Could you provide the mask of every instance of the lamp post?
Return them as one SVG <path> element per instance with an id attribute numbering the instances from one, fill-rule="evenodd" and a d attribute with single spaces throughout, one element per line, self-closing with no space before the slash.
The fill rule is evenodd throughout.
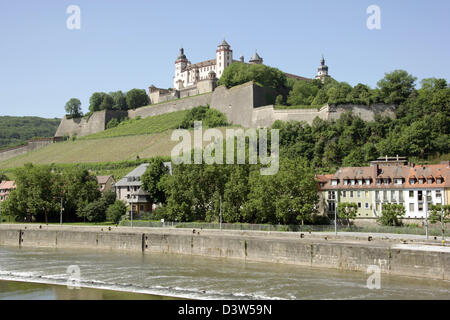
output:
<path id="1" fill-rule="evenodd" d="M 222 196 L 220 196 L 220 230 L 222 230 Z"/>
<path id="2" fill-rule="evenodd" d="M 425 221 L 426 233 L 426 237 L 427 241 L 429 239 L 428 228 L 428 209 L 427 207 Z"/>
<path id="3" fill-rule="evenodd" d="M 61 200 L 60 213 L 60 225 L 62 225 L 62 221 L 63 207 L 63 199 L 61 196 Z"/>

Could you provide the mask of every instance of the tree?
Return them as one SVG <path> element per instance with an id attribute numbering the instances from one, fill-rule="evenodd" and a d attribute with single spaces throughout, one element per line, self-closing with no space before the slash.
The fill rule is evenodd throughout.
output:
<path id="1" fill-rule="evenodd" d="M 74 118 L 82 116 L 81 107 L 81 103 L 79 99 L 73 98 L 66 103 L 65 108 L 66 114 Z"/>
<path id="2" fill-rule="evenodd" d="M 431 205 L 429 209 L 431 211 L 429 219 L 431 223 L 434 223 L 439 222 L 441 225 L 442 238 L 444 241 L 445 233 L 445 224 L 450 222 L 450 205 L 444 205 L 439 204 L 435 205 Z"/>
<path id="3" fill-rule="evenodd" d="M 381 97 L 385 103 L 398 105 L 406 101 L 413 91 L 417 78 L 410 75 L 404 70 L 396 70 L 390 73 L 386 73 L 384 78 L 380 80 L 377 84 L 380 90 Z"/>
<path id="4" fill-rule="evenodd" d="M 125 95 L 122 91 L 118 90 L 120 91 L 110 92 L 111 93 L 109 94 L 112 98 L 114 103 L 113 104 L 113 109 L 116 110 L 127 110 L 128 108 Z"/>
<path id="5" fill-rule="evenodd" d="M 103 97 L 102 102 L 100 105 L 100 110 L 112 110 L 114 105 L 114 101 L 112 97 L 109 95 L 105 93 Z"/>
<path id="6" fill-rule="evenodd" d="M 109 206 L 106 212 L 106 217 L 108 221 L 112 221 L 113 223 L 118 224 L 120 221 L 122 216 L 126 214 L 127 208 L 123 201 L 119 200 L 116 200 L 113 204 Z"/>
<path id="7" fill-rule="evenodd" d="M 132 89 L 126 93 L 126 102 L 128 106 L 128 108 L 133 109 L 135 109 L 149 104 L 150 101 L 148 96 L 145 90 L 141 89 Z"/>
<path id="8" fill-rule="evenodd" d="M 142 184 L 142 188 L 149 193 L 151 199 L 153 203 L 166 203 L 166 196 L 163 185 L 162 180 L 169 172 L 169 170 L 164 164 L 163 160 L 160 158 L 152 158 L 147 169 L 141 178 Z"/>
<path id="9" fill-rule="evenodd" d="M 397 226 L 401 225 L 401 223 L 400 219 L 404 216 L 406 211 L 404 206 L 400 204 L 390 204 L 386 203 L 382 205 L 382 212 L 381 216 L 376 220 L 383 225 L 393 226 Z"/>
<path id="10" fill-rule="evenodd" d="M 101 107 L 101 105 L 106 94 L 107 93 L 101 92 L 96 92 L 92 94 L 90 98 L 90 103 L 89 110 L 90 112 L 94 112 L 102 110 Z"/>
<path id="11" fill-rule="evenodd" d="M 83 217 L 83 219 L 87 219 L 90 222 L 102 222 L 106 220 L 106 210 L 107 208 L 104 199 L 99 199 L 87 204 L 83 207 L 79 209 L 77 213 L 79 217 Z"/>
<path id="12" fill-rule="evenodd" d="M 356 203 L 352 203 L 340 202 L 338 205 L 338 217 L 341 219 L 345 219 L 347 222 L 347 224 L 350 228 L 350 221 L 351 219 L 355 219 L 357 216 L 357 212 L 358 208 Z"/>

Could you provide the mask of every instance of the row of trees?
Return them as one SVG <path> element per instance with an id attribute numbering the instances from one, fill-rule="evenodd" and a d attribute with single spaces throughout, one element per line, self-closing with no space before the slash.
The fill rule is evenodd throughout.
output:
<path id="1" fill-rule="evenodd" d="M 135 109 L 149 104 L 150 100 L 145 90 L 141 89 L 133 89 L 125 93 L 118 91 L 108 93 L 102 92 L 96 92 L 91 95 L 90 100 L 89 111 L 90 113 L 103 110 L 122 110 Z M 79 117 L 83 115 L 81 108 L 81 100 L 73 98 L 66 103 L 65 108 L 66 114 L 71 117 Z"/>
<path id="2" fill-rule="evenodd" d="M 261 176 L 259 165 L 209 165 L 205 164 L 193 165 L 180 164 L 173 167 L 173 174 L 169 175 L 163 164 L 163 159 L 155 158 L 151 162 L 146 172 L 142 178 L 144 189 L 148 191 L 154 202 L 163 204 L 162 212 L 164 218 L 181 221 L 219 221 L 220 206 L 222 202 L 223 222 L 287 224 L 301 224 L 318 222 L 321 218 L 317 214 L 318 193 L 313 169 L 302 159 L 289 160 L 285 159 L 281 162 L 278 174 L 270 176 Z"/>
<path id="3" fill-rule="evenodd" d="M 59 221 L 62 208 L 64 221 L 103 221 L 108 217 L 110 221 L 116 222 L 119 217 L 126 213 L 125 206 L 121 201 L 116 201 L 115 193 L 111 192 L 101 193 L 95 176 L 91 175 L 88 171 L 74 167 L 61 170 L 51 166 L 35 166 L 27 163 L 24 167 L 14 170 L 16 189 L 12 191 L 9 197 L 2 205 L 2 213 L 16 221 L 42 222 Z"/>
<path id="4" fill-rule="evenodd" d="M 414 92 L 416 78 L 409 74 L 403 70 L 397 70 L 386 74 L 384 78 L 377 83 L 377 88 L 373 89 L 364 84 L 360 83 L 353 87 L 349 84 L 345 82 L 339 82 L 331 78 L 327 78 L 324 83 L 320 79 L 308 80 L 299 80 L 292 78 L 287 78 L 283 72 L 277 69 L 263 65 L 249 65 L 239 62 L 235 62 L 228 67 L 224 72 L 218 83 L 220 85 L 224 85 L 228 87 L 239 85 L 252 80 L 266 87 L 273 89 L 276 98 L 275 103 L 278 105 L 293 106 L 302 105 L 309 105 L 318 106 L 326 104 L 347 104 L 345 103 L 370 105 L 376 103 L 382 103 L 399 105 L 407 100 L 410 95 Z"/>
<path id="5" fill-rule="evenodd" d="M 445 79 L 423 79 L 421 88 L 413 91 L 407 99 L 399 105 L 396 111 L 396 119 L 377 116 L 374 122 L 366 122 L 357 116 L 349 113 L 343 115 L 336 121 L 326 121 L 316 118 L 311 125 L 299 122 L 275 122 L 273 128 L 280 129 L 280 141 L 283 154 L 289 158 L 304 157 L 312 162 L 314 166 L 322 170 L 331 172 L 340 166 L 358 166 L 365 165 L 371 160 L 383 155 L 401 155 L 423 159 L 441 155 L 448 154 L 450 149 L 450 89 Z M 398 96 L 398 92 L 390 95 Z"/>

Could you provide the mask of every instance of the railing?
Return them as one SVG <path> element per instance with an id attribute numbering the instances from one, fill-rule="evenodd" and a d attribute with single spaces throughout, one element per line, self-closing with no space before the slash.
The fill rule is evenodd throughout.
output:
<path id="1" fill-rule="evenodd" d="M 239 230 L 262 231 L 306 232 L 335 232 L 334 224 L 326 225 L 282 225 L 235 223 L 222 223 L 222 230 Z M 374 233 L 412 234 L 415 235 L 425 235 L 426 231 L 425 227 L 411 226 L 383 226 L 379 225 L 367 226 L 347 226 L 345 222 L 338 220 L 338 232 L 351 232 Z M 194 222 L 167 222 L 153 221 L 133 220 L 133 227 L 168 228 L 206 229 L 221 229 L 220 223 Z M 429 227 L 429 235 L 438 237 L 442 235 L 440 226 L 434 225 Z M 131 223 L 128 219 L 120 222 L 120 226 L 131 226 Z M 450 235 L 450 230 L 446 230 L 445 234 L 448 238 Z"/>

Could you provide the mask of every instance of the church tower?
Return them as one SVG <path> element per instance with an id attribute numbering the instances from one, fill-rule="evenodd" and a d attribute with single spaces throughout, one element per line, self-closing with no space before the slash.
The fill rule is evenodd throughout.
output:
<path id="1" fill-rule="evenodd" d="M 329 66 L 325 65 L 325 60 L 322 54 L 321 64 L 318 69 L 318 72 L 315 78 L 316 79 L 320 79 L 323 83 L 325 80 L 325 79 L 329 77 L 328 72 L 328 67 Z"/>
<path id="2" fill-rule="evenodd" d="M 175 63 L 174 86 L 174 88 L 178 88 L 179 79 L 180 80 L 184 83 L 184 71 L 188 65 L 188 61 L 184 53 L 184 49 L 182 48 L 181 47 L 180 52 L 180 53 Z M 185 83 L 186 85 L 187 83 L 187 78 Z"/>
<path id="3" fill-rule="evenodd" d="M 221 77 L 225 68 L 227 67 L 233 62 L 232 51 L 229 44 L 224 40 L 223 41 L 220 45 L 219 45 L 217 50 L 216 51 L 216 64 L 217 78 Z"/>

